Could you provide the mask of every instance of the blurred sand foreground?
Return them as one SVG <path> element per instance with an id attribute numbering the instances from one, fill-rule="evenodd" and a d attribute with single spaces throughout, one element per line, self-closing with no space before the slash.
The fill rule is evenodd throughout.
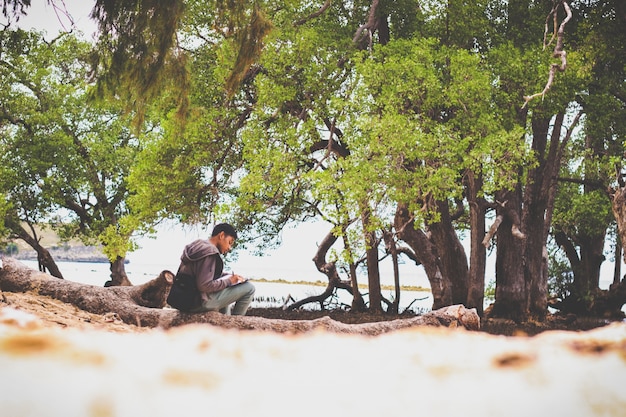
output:
<path id="1" fill-rule="evenodd" d="M 289 414 L 300 416 L 351 415 L 380 416 L 385 415 L 458 416 L 626 416 L 626 324 L 620 323 L 587 332 L 546 332 L 532 338 L 495 336 L 459 329 L 415 328 L 373 337 L 333 334 L 321 330 L 297 336 L 287 336 L 264 332 L 227 330 L 206 325 L 190 325 L 170 330 L 112 331 L 108 329 L 51 326 L 35 315 L 9 307 L 0 307 L 0 415 L 8 417 L 37 416 L 87 417 L 208 415 L 213 416 L 274 416 Z"/>

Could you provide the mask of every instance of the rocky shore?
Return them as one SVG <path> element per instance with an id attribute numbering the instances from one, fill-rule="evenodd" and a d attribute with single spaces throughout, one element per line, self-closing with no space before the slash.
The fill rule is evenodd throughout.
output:
<path id="1" fill-rule="evenodd" d="M 69 247 L 61 247 L 49 248 L 49 252 L 56 262 L 78 262 L 101 263 L 109 263 L 108 259 L 104 254 L 99 246 L 71 246 Z M 22 260 L 37 260 L 37 252 L 33 250 L 23 250 L 13 256 L 15 259 Z"/>

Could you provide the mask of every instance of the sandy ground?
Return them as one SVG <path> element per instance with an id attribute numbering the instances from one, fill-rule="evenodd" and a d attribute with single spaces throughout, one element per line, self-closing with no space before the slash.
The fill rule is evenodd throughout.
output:
<path id="1" fill-rule="evenodd" d="M 57 300 L 50 297 L 37 295 L 33 293 L 14 293 L 5 291 L 0 293 L 0 309 L 5 306 L 25 312 L 38 318 L 40 327 L 61 328 L 92 329 L 113 332 L 144 332 L 150 330 L 122 322 L 114 313 L 108 313 L 103 315 L 93 314 L 66 303 Z M 509 320 L 490 319 L 481 321 L 481 332 L 500 335 L 513 336 L 532 336 L 550 330 L 586 331 L 608 325 L 612 322 L 605 319 L 552 315 L 542 322 L 533 322 L 517 324 Z M 358 314 L 343 311 L 324 312 L 303 310 L 295 311 L 285 311 L 280 308 L 258 308 L 249 310 L 248 315 L 276 319 L 299 320 L 312 320 L 326 315 L 337 321 L 354 324 L 395 319 L 400 317 L 381 314 L 362 313 Z"/>
<path id="2" fill-rule="evenodd" d="M 546 332 L 535 337 L 505 337 L 460 329 L 418 327 L 374 337 L 317 331 L 295 335 L 225 329 L 207 325 L 187 325 L 165 331 L 144 329 L 122 323 L 112 315 L 93 315 L 45 296 L 0 292 L 0 416 L 97 417 L 175 416 L 185 410 L 234 415 L 274 416 L 282 412 L 296 412 L 300 416 L 405 414 L 412 411 L 432 417 L 467 416 L 485 417 L 492 416 L 524 417 L 531 416 L 623 417 L 626 409 L 626 323 L 615 323 L 587 332 Z"/>
<path id="3" fill-rule="evenodd" d="M 147 330 L 133 325 L 125 324 L 113 314 L 99 315 L 90 313 L 82 310 L 72 305 L 64 303 L 49 297 L 41 296 L 30 293 L 22 293 L 0 292 L 0 309 L 5 306 L 28 313 L 40 319 L 40 325 L 46 327 L 52 327 L 86 329 L 92 329 L 116 332 L 138 332 Z M 10 317 L 4 320 L 12 320 Z"/>

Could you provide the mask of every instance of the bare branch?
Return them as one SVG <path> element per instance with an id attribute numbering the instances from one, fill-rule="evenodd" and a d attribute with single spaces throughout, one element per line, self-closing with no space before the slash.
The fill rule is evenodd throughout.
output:
<path id="1" fill-rule="evenodd" d="M 504 218 L 504 216 L 499 214 L 496 218 L 489 231 L 485 236 L 482 242 L 482 246 L 488 247 L 491 239 L 493 237 L 499 226 L 502 222 Z"/>
<path id="2" fill-rule="evenodd" d="M 554 82 L 554 78 L 557 71 L 564 72 L 567 66 L 567 60 L 566 53 L 564 49 L 564 30 L 566 23 L 572 18 L 572 13 L 567 1 L 556 1 L 553 8 L 550 13 L 546 22 L 546 30 L 544 34 L 544 49 L 552 42 L 554 35 L 546 45 L 547 29 L 548 25 L 547 23 L 551 17 L 554 19 L 554 25 L 556 30 L 557 17 L 558 7 L 562 4 L 566 14 L 566 16 L 561 23 L 556 34 L 556 44 L 552 56 L 556 58 L 560 58 L 560 64 L 551 64 L 546 85 L 542 91 L 529 96 L 524 96 L 525 103 L 522 107 L 523 108 L 533 99 L 537 97 L 541 97 L 543 98 Z"/>
<path id="3" fill-rule="evenodd" d="M 313 13 L 312 13 L 306 17 L 299 20 L 294 23 L 294 26 L 299 26 L 309 21 L 318 17 L 324 13 L 328 8 L 331 4 L 331 0 L 326 0 L 325 2 L 319 10 Z"/>
<path id="4" fill-rule="evenodd" d="M 526 238 L 526 236 L 519 228 L 520 223 L 519 218 L 516 212 L 512 209 L 506 207 L 508 200 L 501 203 L 497 202 L 499 206 L 503 209 L 504 213 L 497 216 L 489 231 L 485 236 L 482 242 L 482 246 L 489 247 L 489 242 L 495 234 L 503 220 L 507 217 L 512 224 L 511 229 L 511 234 L 516 238 L 522 240 Z"/>
<path id="5" fill-rule="evenodd" d="M 372 39 L 373 33 L 377 30 L 381 29 L 382 20 L 377 16 L 380 0 L 372 0 L 372 1 L 368 15 L 368 19 L 367 22 L 360 26 L 357 30 L 353 38 L 353 43 L 357 45 L 361 45 L 364 40 L 367 40 L 369 49 L 371 49 L 372 43 Z M 383 44 L 387 42 L 386 38 L 385 41 L 381 41 Z"/>

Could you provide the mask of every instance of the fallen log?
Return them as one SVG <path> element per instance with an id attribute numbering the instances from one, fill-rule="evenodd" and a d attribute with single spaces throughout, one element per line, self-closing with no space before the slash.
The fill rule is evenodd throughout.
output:
<path id="1" fill-rule="evenodd" d="M 400 319 L 383 322 L 356 324 L 345 324 L 326 317 L 308 321 L 295 321 L 243 316 L 229 316 L 214 312 L 195 314 L 180 312 L 171 308 L 165 308 L 165 301 L 174 276 L 170 271 L 164 271 L 156 278 L 142 285 L 126 287 L 101 287 L 58 279 L 30 268 L 11 258 L 4 258 L 3 266 L 0 270 L 0 290 L 11 292 L 33 292 L 37 294 L 50 297 L 75 306 L 84 311 L 101 315 L 115 313 L 123 322 L 143 327 L 169 328 L 194 323 L 209 324 L 226 328 L 263 330 L 281 333 L 302 333 L 321 328 L 332 332 L 371 335 L 375 335 L 416 326 L 460 327 L 476 331 L 480 326 L 480 319 L 475 309 L 468 309 L 461 305 L 451 306 L 408 319 Z"/>

